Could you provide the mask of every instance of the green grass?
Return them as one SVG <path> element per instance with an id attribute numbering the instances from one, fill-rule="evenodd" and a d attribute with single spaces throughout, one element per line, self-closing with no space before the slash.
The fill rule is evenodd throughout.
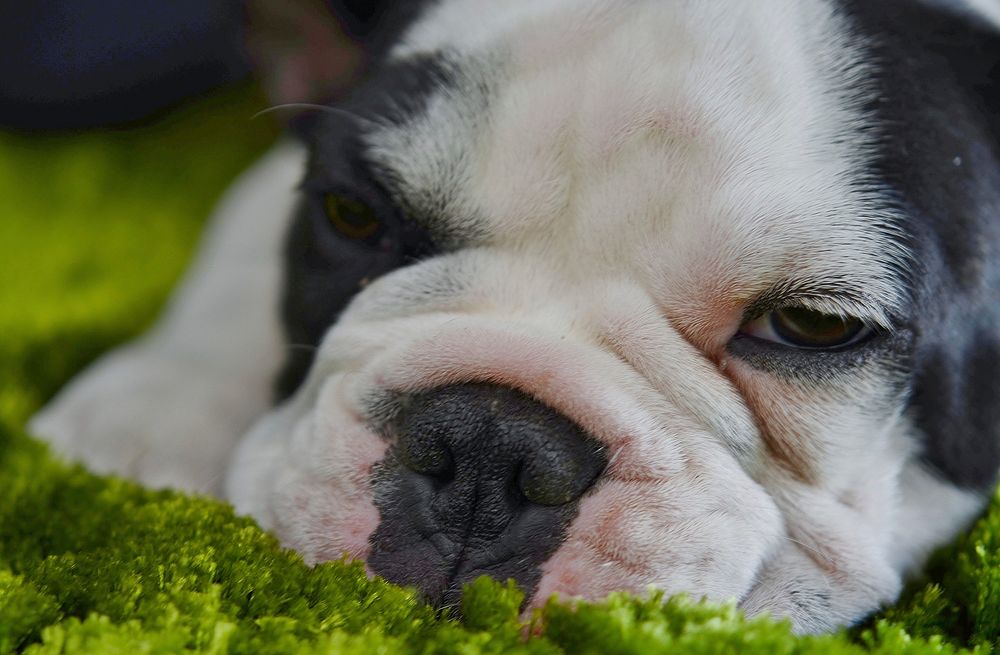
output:
<path id="1" fill-rule="evenodd" d="M 126 481 L 98 476 L 54 459 L 22 430 L 25 421 L 64 381 L 101 352 L 146 327 L 184 266 L 212 203 L 231 178 L 273 140 L 276 128 L 264 119 L 249 120 L 260 105 L 252 93 L 240 89 L 195 103 L 145 128 L 47 137 L 0 134 L 0 607 L 0 652 L 99 654 L 104 653 L 502 653 L 947 653 L 970 647 L 986 653 L 1000 645 L 1000 502 L 965 536 L 934 559 L 925 578 L 912 584 L 902 600 L 861 629 L 825 637 L 794 638 L 783 623 L 743 620 L 734 609 L 677 599 L 613 597 L 603 603 L 569 606 L 551 602 L 527 627 L 518 621 L 519 591 L 482 579 L 466 593 L 461 622 L 439 616 L 404 589 L 365 577 L 359 565 L 332 563 L 310 568 L 250 522 L 215 501 L 146 490 Z"/>

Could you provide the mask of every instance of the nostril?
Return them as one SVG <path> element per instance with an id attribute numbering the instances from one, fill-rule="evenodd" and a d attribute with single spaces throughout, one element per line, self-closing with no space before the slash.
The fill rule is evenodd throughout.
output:
<path id="1" fill-rule="evenodd" d="M 485 573 L 501 581 L 511 577 L 530 594 L 541 577 L 543 565 L 563 543 L 567 528 L 577 515 L 577 502 L 596 483 L 607 464 L 606 449 L 566 415 L 517 389 L 483 383 L 466 383 L 424 391 L 404 398 L 385 430 L 393 452 L 376 481 L 375 503 L 381 517 L 379 526 L 373 534 L 368 564 L 372 571 L 400 584 L 418 586 L 435 605 L 454 602 L 462 585 Z"/>
<path id="2" fill-rule="evenodd" d="M 545 506 L 556 506 L 570 503 L 584 494 L 604 469 L 603 452 L 599 449 L 588 448 L 588 443 L 581 442 L 578 447 L 558 449 L 542 449 L 531 459 L 525 463 L 518 476 L 517 481 L 520 491 L 528 501 Z"/>
<path id="3" fill-rule="evenodd" d="M 472 495 L 485 501 L 491 493 L 512 508 L 530 505 L 553 507 L 565 505 L 579 499 L 594 484 L 607 463 L 603 447 L 566 416 L 517 390 L 486 384 L 470 384 L 437 389 L 408 397 L 391 428 L 395 436 L 394 453 L 400 465 L 413 472 L 431 479 L 437 489 L 453 484 L 460 471 L 467 483 L 492 489 L 483 496 L 478 490 Z"/>
<path id="4" fill-rule="evenodd" d="M 556 506 L 568 503 L 576 497 L 569 481 L 562 476 L 549 475 L 544 476 L 531 472 L 532 466 L 524 469 L 519 477 L 518 483 L 520 491 L 527 500 L 538 505 L 549 506 Z"/>
<path id="5" fill-rule="evenodd" d="M 411 471 L 441 480 L 447 480 L 452 476 L 454 467 L 453 458 L 449 450 L 435 435 L 425 432 L 420 432 L 416 434 L 409 433 L 398 441 L 396 449 L 396 455 L 401 464 Z"/>

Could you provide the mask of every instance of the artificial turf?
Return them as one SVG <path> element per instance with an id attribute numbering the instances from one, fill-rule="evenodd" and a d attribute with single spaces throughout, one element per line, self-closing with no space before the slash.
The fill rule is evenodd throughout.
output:
<path id="1" fill-rule="evenodd" d="M 438 615 L 406 590 L 366 577 L 358 565 L 337 562 L 309 568 L 246 518 L 235 517 L 226 505 L 207 499 L 147 490 L 125 480 L 95 476 L 56 459 L 22 430 L 26 420 L 68 378 L 98 354 L 147 326 L 179 275 L 213 201 L 233 176 L 273 141 L 276 128 L 265 119 L 250 120 L 260 102 L 246 89 L 226 92 L 185 107 L 138 129 L 44 136 L 0 133 L 0 648 L 0 652 L 97 654 L 108 653 L 501 653 L 946 653 L 970 648 L 982 653 L 1000 649 L 1000 499 L 966 536 L 934 558 L 925 577 L 912 583 L 901 601 L 858 629 L 821 637 L 793 637 L 786 624 L 763 619 L 746 622 L 732 607 L 699 604 L 686 599 L 612 597 L 603 603 L 570 605 L 552 602 L 526 625 L 518 619 L 519 591 L 482 579 L 466 592 L 461 620 Z"/>

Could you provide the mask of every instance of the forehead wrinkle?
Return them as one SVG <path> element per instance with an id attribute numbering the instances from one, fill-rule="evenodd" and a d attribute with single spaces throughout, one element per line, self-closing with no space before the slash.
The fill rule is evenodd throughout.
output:
<path id="1" fill-rule="evenodd" d="M 465 84 L 439 93 L 416 122 L 378 142 L 385 159 L 392 162 L 409 194 L 437 198 L 438 219 L 463 228 L 474 217 L 485 238 L 523 251 L 525 226 L 541 237 L 567 244 L 544 252 L 556 257 L 568 250 L 599 254 L 601 261 L 650 276 L 659 292 L 697 301 L 710 274 L 731 301 L 746 304 L 791 273 L 807 278 L 855 276 L 868 282 L 870 302 L 863 308 L 880 323 L 903 303 L 898 272 L 907 268 L 907 254 L 895 227 L 897 219 L 876 182 L 864 178 L 874 146 L 864 105 L 870 100 L 865 61 L 825 2 L 771 0 L 752 7 L 722 1 L 718 6 L 637 2 L 617 5 L 622 17 L 600 21 L 589 39 L 558 38 L 558 19 L 490 41 L 490 53 L 451 53 Z M 527 56 L 537 48 L 557 48 L 546 58 Z M 440 7 L 470 5 L 459 0 Z"/>
<path id="2" fill-rule="evenodd" d="M 739 79 L 734 70 L 755 69 L 744 61 L 716 62 L 721 55 L 712 52 L 707 60 L 699 54 L 705 45 L 687 48 L 688 42 L 664 46 L 665 37 L 643 24 L 644 15 L 633 13 L 627 29 L 615 30 L 589 43 L 585 52 L 570 51 L 544 65 L 522 55 L 521 38 L 513 49 L 512 82 L 501 89 L 502 97 L 491 106 L 493 135 L 480 143 L 492 164 L 487 171 L 507 170 L 515 175 L 532 165 L 526 153 L 541 153 L 537 158 L 550 160 L 549 170 L 564 160 L 549 151 L 567 151 L 568 134 L 572 136 L 576 154 L 585 153 L 587 161 L 598 170 L 607 167 L 608 158 L 628 145 L 643 147 L 655 134 L 667 145 L 658 152 L 666 166 L 671 162 L 686 164 L 683 145 L 697 137 L 697 146 L 709 146 L 720 134 L 728 139 L 722 146 L 730 150 L 717 160 L 721 168 L 731 161 L 765 159 L 784 145 L 802 147 L 808 124 L 797 130 L 776 130 L 773 125 L 797 111 L 800 123 L 809 123 L 802 110 L 818 113 L 814 106 L 777 107 L 783 111 L 777 118 L 771 105 L 761 103 L 758 82 Z M 783 136 L 783 144 L 762 144 L 752 136 L 763 127 L 771 127 L 770 135 Z M 687 164 L 684 168 L 714 174 L 711 160 L 700 166 Z M 476 175 L 488 192 L 495 176 Z M 737 166 L 740 174 L 746 174 L 746 166 Z"/>
<path id="3" fill-rule="evenodd" d="M 667 100 L 655 86 L 671 87 L 657 71 L 657 59 L 649 54 L 658 48 L 638 49 L 627 34 L 615 29 L 586 40 L 557 39 L 564 47 L 557 56 L 540 60 L 533 56 L 535 39 L 549 43 L 542 35 L 551 33 L 538 25 L 539 34 L 520 38 L 512 49 L 510 83 L 501 88 L 491 107 L 491 132 L 481 140 L 470 194 L 484 207 L 484 213 L 503 222 L 504 229 L 543 224 L 558 217 L 577 216 L 587 204 L 582 197 L 590 189 L 630 165 L 627 159 L 645 158 L 659 174 L 652 188 L 666 186 L 671 168 L 683 167 L 682 159 L 697 135 L 706 141 L 712 139 L 700 114 L 683 98 Z M 614 25 L 639 21 L 639 17 L 631 13 Z M 559 229 L 573 230 L 573 222 L 563 221 Z M 645 153 L 651 148 L 656 150 L 652 159 Z"/>
<path id="4" fill-rule="evenodd" d="M 690 141 L 700 130 L 698 111 L 680 100 L 675 107 L 658 105 L 645 76 L 658 67 L 657 58 L 635 51 L 627 34 L 614 29 L 596 30 L 642 19 L 633 12 L 625 11 L 614 21 L 596 10 L 580 19 L 576 9 L 567 27 L 565 15 L 526 30 L 512 43 L 486 57 L 452 53 L 469 79 L 489 76 L 490 95 L 481 112 L 455 111 L 456 105 L 467 104 L 460 94 L 441 92 L 420 120 L 425 125 L 407 126 L 414 134 L 387 139 L 380 135 L 377 140 L 382 161 L 403 165 L 387 167 L 402 171 L 407 201 L 433 208 L 443 221 L 446 210 L 500 220 L 504 232 L 513 233 L 512 227 L 568 213 L 577 198 L 577 180 L 588 178 L 588 183 L 619 154 L 648 137 L 665 141 Z M 517 68 L 516 75 L 487 71 L 477 63 L 481 59 L 489 59 L 495 68 Z M 566 95 L 564 79 L 577 79 L 572 95 Z M 554 54 L 550 57 L 532 57 L 542 50 Z M 603 97 L 623 98 L 621 102 L 602 102 Z M 479 120 L 478 130 L 462 121 Z M 625 73 L 608 74 L 608 65 Z M 654 45 L 663 39 L 648 33 Z M 481 169 L 470 176 L 469 167 Z M 475 139 L 461 137 L 475 132 Z"/>

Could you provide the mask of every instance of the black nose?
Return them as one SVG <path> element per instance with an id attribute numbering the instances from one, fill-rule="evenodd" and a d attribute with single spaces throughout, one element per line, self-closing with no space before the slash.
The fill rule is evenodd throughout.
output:
<path id="1" fill-rule="evenodd" d="M 562 505 L 578 498 L 589 488 L 604 467 L 601 449 L 568 419 L 546 406 L 512 389 L 496 386 L 470 384 L 443 389 L 414 399 L 398 424 L 396 453 L 400 463 L 412 472 L 428 477 L 435 487 L 473 482 L 493 496 L 492 502 L 505 502 L 520 507 L 530 503 L 546 506 Z"/>
<path id="2" fill-rule="evenodd" d="M 576 512 L 576 501 L 589 489 L 607 464 L 603 448 L 564 415 L 516 390 L 490 384 L 467 384 L 452 386 L 401 399 L 399 411 L 389 431 L 394 439 L 392 451 L 375 481 L 375 497 L 382 521 L 373 536 L 369 566 L 377 573 L 397 583 L 419 587 L 433 603 L 453 605 L 463 584 L 483 574 L 500 579 L 513 578 L 530 593 L 540 577 L 539 566 L 556 550 Z"/>

